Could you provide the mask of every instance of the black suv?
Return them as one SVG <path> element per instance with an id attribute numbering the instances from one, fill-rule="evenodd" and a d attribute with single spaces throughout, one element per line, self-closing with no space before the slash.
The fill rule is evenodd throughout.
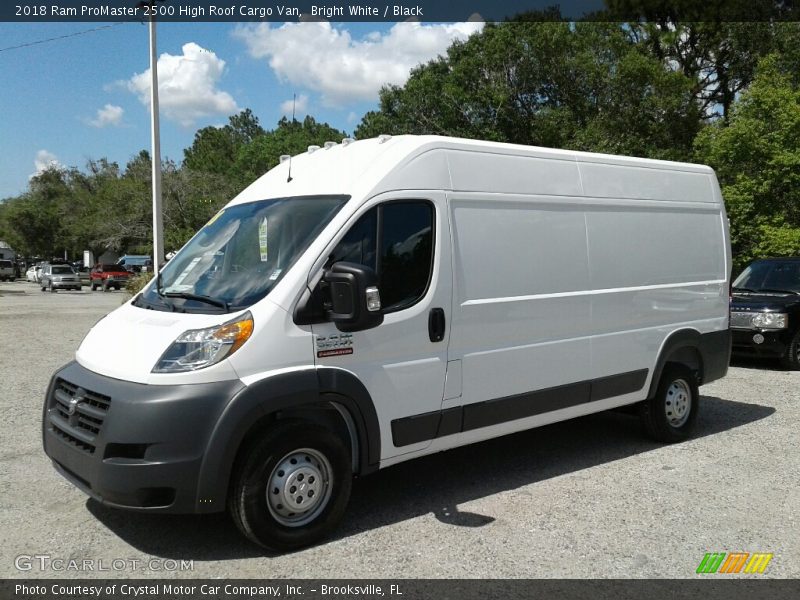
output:
<path id="1" fill-rule="evenodd" d="M 800 370 L 800 257 L 788 258 L 773 258 L 754 261 L 733 282 L 730 326 L 732 331 L 733 353 L 748 354 L 780 358 L 784 365 L 795 370 Z"/>

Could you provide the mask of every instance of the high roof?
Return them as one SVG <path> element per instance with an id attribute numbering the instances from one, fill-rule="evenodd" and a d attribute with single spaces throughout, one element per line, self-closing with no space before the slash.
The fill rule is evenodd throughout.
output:
<path id="1" fill-rule="evenodd" d="M 521 193 L 535 183 L 537 189 L 545 182 L 552 182 L 557 188 L 538 191 L 558 195 L 589 195 L 603 197 L 615 197 L 615 191 L 590 193 L 585 184 L 595 179 L 601 189 L 607 176 L 600 165 L 611 165 L 633 168 L 651 181 L 649 187 L 656 191 L 667 181 L 657 173 L 674 172 L 683 173 L 672 197 L 668 194 L 664 199 L 675 199 L 693 188 L 705 187 L 712 170 L 703 165 L 617 156 L 448 137 L 404 135 L 388 136 L 337 144 L 303 153 L 278 165 L 253 183 L 234 199 L 233 204 L 269 198 L 325 194 L 339 194 L 361 197 L 395 189 L 453 189 Z M 547 160 L 540 162 L 525 160 L 535 157 Z"/>

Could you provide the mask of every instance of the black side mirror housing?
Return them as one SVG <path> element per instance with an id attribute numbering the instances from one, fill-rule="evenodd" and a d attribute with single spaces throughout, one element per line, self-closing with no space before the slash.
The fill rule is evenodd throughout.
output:
<path id="1" fill-rule="evenodd" d="M 381 310 L 379 292 L 377 286 L 377 276 L 373 269 L 360 264 L 344 262 L 336 262 L 324 274 L 323 279 L 330 289 L 331 309 L 328 313 L 328 318 L 335 323 L 338 329 L 343 332 L 356 332 L 376 327 L 383 322 L 383 314 Z"/>

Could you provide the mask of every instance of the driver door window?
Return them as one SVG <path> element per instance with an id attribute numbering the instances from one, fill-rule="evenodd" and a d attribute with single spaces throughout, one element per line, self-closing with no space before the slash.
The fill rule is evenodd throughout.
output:
<path id="1" fill-rule="evenodd" d="M 382 304 L 386 313 L 398 311 L 414 305 L 425 295 L 431 278 L 433 261 L 433 227 L 434 209 L 432 203 L 425 201 L 402 201 L 383 204 L 368 211 L 357 221 L 331 253 L 328 265 L 341 261 L 363 264 L 375 270 L 378 276 Z"/>

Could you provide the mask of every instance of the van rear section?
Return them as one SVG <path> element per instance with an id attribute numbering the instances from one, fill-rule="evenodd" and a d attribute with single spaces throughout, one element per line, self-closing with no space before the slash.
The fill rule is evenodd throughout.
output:
<path id="1" fill-rule="evenodd" d="M 630 405 L 651 437 L 669 444 L 690 438 L 702 405 L 698 387 L 725 375 L 729 358 L 728 295 L 731 260 L 727 218 L 714 172 L 705 166 L 429 136 L 382 136 L 376 139 L 326 144 L 283 162 L 251 185 L 207 223 L 140 294 L 93 326 L 70 364 L 53 375 L 43 412 L 44 447 L 59 471 L 88 494 L 114 507 L 161 512 L 212 512 L 227 509 L 244 536 L 270 549 L 289 550 L 314 543 L 329 535 L 345 512 L 353 478 L 420 456 L 586 414 Z"/>

